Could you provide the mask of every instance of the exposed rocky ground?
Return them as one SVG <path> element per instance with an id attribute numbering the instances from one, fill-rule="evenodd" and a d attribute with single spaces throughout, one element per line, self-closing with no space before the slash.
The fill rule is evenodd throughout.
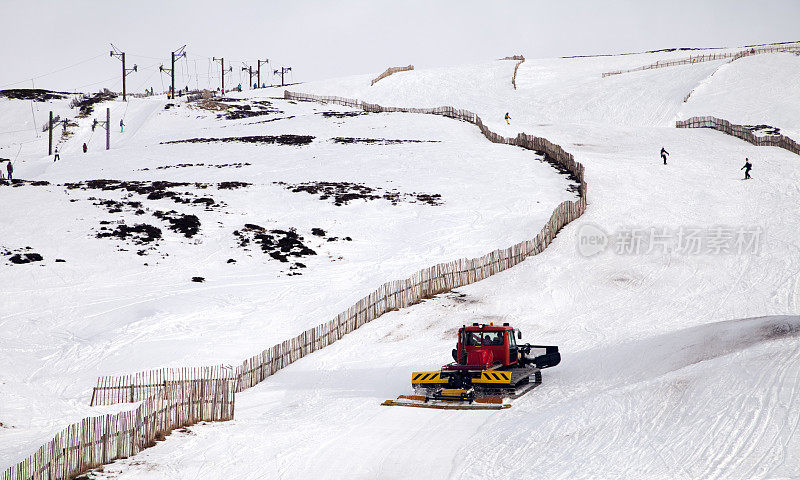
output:
<path id="1" fill-rule="evenodd" d="M 769 125 L 758 124 L 760 125 L 743 125 L 743 126 L 757 135 L 762 136 L 776 135 L 780 135 L 780 129 Z"/>
<path id="2" fill-rule="evenodd" d="M 384 145 L 408 143 L 440 143 L 440 141 L 432 140 L 415 140 L 393 139 L 377 139 L 365 138 L 343 137 L 335 137 L 331 139 L 334 143 L 343 144 L 351 144 L 356 143 L 365 144 Z"/>
<path id="3" fill-rule="evenodd" d="M 168 165 L 156 167 L 155 166 L 154 170 L 161 170 L 181 168 L 197 167 L 216 168 L 241 168 L 245 166 L 251 166 L 250 163 L 245 162 L 243 163 L 217 164 L 193 163 L 186 163 L 174 165 Z M 152 170 L 149 168 L 143 168 L 138 171 L 147 171 Z"/>
<path id="4" fill-rule="evenodd" d="M 413 193 L 402 193 L 395 190 L 385 190 L 380 188 L 367 186 L 362 184 L 345 182 L 308 182 L 296 184 L 290 184 L 283 182 L 274 182 L 295 193 L 303 192 L 319 196 L 319 200 L 329 200 L 338 206 L 345 205 L 352 201 L 361 199 L 366 201 L 383 199 L 390 201 L 394 206 L 401 202 L 410 203 L 423 203 L 433 206 L 442 205 L 441 194 Z"/>
<path id="5" fill-rule="evenodd" d="M 63 99 L 71 93 L 65 92 L 59 92 L 41 89 L 8 89 L 6 90 L 0 90 L 0 97 L 19 100 L 32 100 L 38 102 L 46 102 L 44 101 Z"/>
<path id="6" fill-rule="evenodd" d="M 94 110 L 94 104 L 105 101 L 109 101 L 117 98 L 117 94 L 107 90 L 106 90 L 93 94 L 85 94 L 80 97 L 75 99 L 70 103 L 70 108 L 79 108 L 79 113 L 76 117 L 83 118 L 88 117 Z"/>
<path id="7" fill-rule="evenodd" d="M 325 111 L 321 112 L 317 112 L 317 114 L 327 118 L 340 118 L 353 117 L 363 115 L 367 115 L 370 113 L 363 111 Z"/>
<path id="8" fill-rule="evenodd" d="M 263 144 L 296 145 L 306 145 L 311 143 L 315 137 L 307 135 L 301 135 L 285 134 L 276 136 L 266 135 L 235 137 L 209 138 L 195 138 L 162 142 L 160 144 L 195 143 L 226 143 L 233 142 Z"/>
<path id="9" fill-rule="evenodd" d="M 298 234 L 294 228 L 287 230 L 275 229 L 269 230 L 256 224 L 245 224 L 243 228 L 233 232 L 239 246 L 248 251 L 251 244 L 257 244 L 264 253 L 277 260 L 288 263 L 290 258 L 295 259 L 317 254 L 316 252 L 304 244 L 304 237 Z M 302 263 L 293 259 L 290 269 L 294 270 L 307 267 Z"/>
<path id="10" fill-rule="evenodd" d="M 43 259 L 42 255 L 32 251 L 32 247 L 26 247 L 10 250 L 0 246 L 0 257 L 7 257 L 9 264 L 23 264 L 42 261 Z"/>

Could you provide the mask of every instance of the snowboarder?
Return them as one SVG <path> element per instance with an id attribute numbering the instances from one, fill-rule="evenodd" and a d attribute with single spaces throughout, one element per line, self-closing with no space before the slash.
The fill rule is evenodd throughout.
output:
<path id="1" fill-rule="evenodd" d="M 86 143 L 83 143 L 82 150 L 83 148 L 83 153 L 87 153 L 88 148 Z"/>
<path id="2" fill-rule="evenodd" d="M 752 168 L 752 164 L 750 163 L 748 158 L 746 158 L 746 160 L 745 164 L 740 170 L 744 169 L 745 171 L 745 175 L 744 179 L 751 179 L 750 172 Z"/>
<path id="3" fill-rule="evenodd" d="M 58 149 L 56 146 L 54 156 L 54 162 L 60 159 L 59 152 L 58 153 Z"/>
<path id="4" fill-rule="evenodd" d="M 510 125 L 510 120 L 511 118 L 508 112 L 507 111 L 504 118 L 508 125 Z"/>
<path id="5" fill-rule="evenodd" d="M 124 125 L 123 121 L 124 120 L 120 119 L 120 125 L 121 133 L 123 133 Z"/>
<path id="6" fill-rule="evenodd" d="M 670 154 L 664 149 L 666 148 L 662 147 L 660 154 L 663 161 L 664 165 L 667 165 L 667 156 Z"/>
<path id="7" fill-rule="evenodd" d="M 13 179 L 12 177 L 13 173 L 13 168 L 11 160 L 9 160 L 7 164 L 7 176 L 10 183 Z"/>
<path id="8" fill-rule="evenodd" d="M 241 84 L 240 82 L 237 86 L 237 91 L 240 92 L 241 92 L 242 89 Z"/>

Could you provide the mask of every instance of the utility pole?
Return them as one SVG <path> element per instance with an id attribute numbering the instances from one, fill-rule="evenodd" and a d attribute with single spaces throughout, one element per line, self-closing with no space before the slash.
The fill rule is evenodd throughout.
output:
<path id="1" fill-rule="evenodd" d="M 261 89 L 262 82 L 261 84 L 261 79 L 260 72 L 262 64 L 266 64 L 270 62 L 267 58 L 266 60 L 262 61 L 263 60 L 258 60 L 257 75 L 257 87 Z"/>
<path id="2" fill-rule="evenodd" d="M 290 67 L 282 67 L 279 69 L 274 70 L 274 74 L 276 75 L 280 73 L 281 77 L 281 86 L 285 86 L 284 78 L 284 74 L 287 72 L 291 71 L 293 69 Z"/>
<path id="3" fill-rule="evenodd" d="M 137 64 L 131 69 L 126 69 L 125 64 L 125 53 L 116 48 L 112 43 L 111 45 L 112 49 L 110 52 L 110 56 L 115 57 L 115 56 L 120 58 L 122 65 L 122 83 L 123 101 L 126 101 L 126 76 L 132 72 L 137 71 Z"/>
<path id="4" fill-rule="evenodd" d="M 219 58 L 213 57 L 213 61 L 220 61 L 221 63 L 221 88 L 222 92 L 220 93 L 224 94 L 225 89 L 225 85 L 224 80 L 226 71 L 224 65 L 224 58 Z M 232 71 L 232 67 L 229 66 L 228 72 L 229 71 L 233 72 Z"/>
<path id="5" fill-rule="evenodd" d="M 53 143 L 53 130 L 57 125 L 62 124 L 63 128 L 62 136 L 65 135 L 69 120 L 68 118 L 56 120 L 54 123 L 53 118 L 53 113 L 51 110 L 49 113 L 49 121 L 48 128 L 49 132 L 48 151 L 48 155 L 52 155 Z"/>
<path id="6" fill-rule="evenodd" d="M 166 71 L 170 72 L 171 78 L 171 93 L 173 100 L 175 95 L 175 62 L 182 57 L 186 56 L 185 48 L 186 44 L 175 51 L 171 52 L 171 68 L 164 68 L 162 64 L 159 69 L 160 72 Z"/>
<path id="7" fill-rule="evenodd" d="M 253 74 L 252 67 L 252 66 L 243 66 L 241 71 L 245 71 L 249 73 L 249 85 L 251 89 L 253 84 L 252 79 Z"/>
<path id="8" fill-rule="evenodd" d="M 110 108 L 107 108 L 106 121 L 99 121 L 95 118 L 92 127 L 93 132 L 98 125 L 103 126 L 106 130 L 106 150 L 110 150 Z"/>

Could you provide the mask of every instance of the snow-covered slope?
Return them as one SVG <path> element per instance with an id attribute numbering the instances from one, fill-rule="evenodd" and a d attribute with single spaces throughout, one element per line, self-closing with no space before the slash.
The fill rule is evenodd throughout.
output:
<path id="1" fill-rule="evenodd" d="M 380 284 L 443 261 L 479 256 L 533 236 L 561 201 L 574 198 L 568 179 L 532 153 L 487 142 L 473 127 L 437 117 L 417 115 L 363 115 L 345 110 L 273 99 L 264 115 L 219 120 L 216 113 L 184 105 L 165 110 L 165 99 L 132 99 L 127 106 L 115 101 L 95 106 L 103 118 L 109 104 L 113 123 L 124 114 L 126 128 L 122 135 L 114 125 L 111 151 L 104 150 L 104 130 L 90 128 L 91 118 L 81 119 L 72 137 L 61 145 L 61 161 L 31 155 L 16 162 L 17 178 L 50 182 L 46 185 L 21 184 L 0 189 L 0 202 L 15 207 L 1 210 L 3 260 L 0 276 L 4 299 L 0 308 L 0 359 L 15 368 L 0 371 L 0 419 L 8 428 L 0 429 L 3 465 L 34 448 L 66 423 L 94 412 L 86 407 L 97 376 L 170 366 L 234 364 L 292 335 L 331 319 Z M 256 144 L 237 142 L 161 144 L 170 141 L 196 138 L 245 137 L 255 135 L 313 135 L 308 145 Z M 292 244 L 290 229 L 295 229 L 300 241 L 291 251 L 309 248 L 315 253 L 279 261 L 281 252 L 268 243 Z M 44 256 L 44 262 L 12 266 L 10 257 L 33 252 Z M 151 227 L 124 240 L 117 238 L 139 224 Z M 180 221 L 187 230 L 170 229 L 170 218 Z M 160 239 L 146 240 L 151 229 L 160 229 Z M 78 153 L 88 139 L 89 154 Z M 381 140 L 376 144 L 347 139 Z M 127 181 L 87 183 L 99 179 Z M 228 102 L 245 108 L 250 102 Z"/>
<path id="2" fill-rule="evenodd" d="M 743 58 L 722 66 L 715 74 L 695 90 L 680 114 L 684 119 L 692 116 L 711 115 L 726 119 L 733 123 L 754 125 L 765 124 L 780 128 L 782 133 L 796 140 L 800 139 L 800 108 L 791 108 L 800 104 L 800 55 L 791 53 L 774 53 Z"/>
<path id="3" fill-rule="evenodd" d="M 730 99 L 715 82 L 721 70 L 683 105 L 683 98 L 721 65 L 715 61 L 601 78 L 602 71 L 634 67 L 677 55 L 673 53 L 527 61 L 520 67 L 517 92 L 510 83 L 514 62 L 402 72 L 369 86 L 370 75 L 289 88 L 401 106 L 451 106 L 473 110 L 506 137 L 522 131 L 556 141 L 585 165 L 590 204 L 583 217 L 564 229 L 546 251 L 501 274 L 402 311 L 387 314 L 237 396 L 236 421 L 194 427 L 131 459 L 106 467 L 103 475 L 115 478 L 233 477 L 323 478 L 504 477 L 532 474 L 563 478 L 792 478 L 800 468 L 797 431 L 800 311 L 800 236 L 798 232 L 800 159 L 784 150 L 751 145 L 716 131 L 675 129 L 672 123 L 696 98 L 713 98 L 724 118 L 748 115 L 749 106 Z M 63 334 L 88 329 L 103 339 L 91 351 L 103 351 L 94 365 L 121 371 L 139 344 L 155 358 L 135 361 L 160 365 L 224 357 L 228 352 L 255 349 L 328 318 L 328 303 L 341 308 L 361 294 L 337 281 L 354 277 L 373 287 L 401 271 L 399 257 L 425 262 L 493 245 L 506 246 L 535 227 L 538 213 L 507 205 L 532 205 L 526 185 L 542 184 L 543 213 L 565 194 L 563 179 L 546 170 L 530 152 L 490 144 L 468 125 L 442 118 L 398 114 L 349 117 L 341 127 L 324 123 L 312 110 L 332 110 L 328 105 L 279 105 L 296 119 L 235 128 L 236 134 L 309 133 L 319 137 L 309 147 L 212 145 L 155 145 L 158 141 L 192 136 L 233 136 L 230 125 L 169 110 L 147 121 L 124 148 L 86 160 L 91 173 L 126 164 L 126 178 L 150 178 L 157 164 L 259 162 L 250 179 L 193 169 L 177 177 L 174 169 L 155 171 L 164 178 L 197 181 L 245 180 L 262 186 L 217 194 L 234 213 L 207 213 L 202 225 L 224 224 L 193 251 L 177 237 L 153 276 L 130 263 L 130 275 L 97 294 L 80 294 L 67 310 L 76 313 L 51 331 L 64 336 L 53 353 L 19 353 L 25 358 L 38 359 L 43 381 L 23 366 L 11 385 L 20 392 L 26 384 L 63 393 L 70 400 L 83 385 L 71 389 L 52 377 L 61 369 L 80 368 L 65 359 L 53 370 L 44 362 L 83 352 L 86 335 Z M 560 345 L 563 363 L 544 372 L 544 383 L 503 412 L 446 412 L 380 407 L 380 401 L 409 391 L 410 372 L 447 363 L 458 325 L 474 322 L 508 321 L 522 329 L 525 342 Z M 297 203 L 297 213 L 277 215 L 306 233 L 313 225 L 366 239 L 362 251 L 347 250 L 344 264 L 313 263 L 301 277 L 280 277 L 271 262 L 236 263 L 241 275 L 215 263 L 228 258 L 223 239 L 235 225 L 263 218 L 251 211 L 274 196 Z M 330 175 L 384 187 L 389 178 L 399 190 L 442 193 L 445 206 L 363 206 L 355 220 L 313 201 L 267 186 L 273 179 L 308 180 L 309 154 L 326 160 L 310 164 Z M 758 254 L 666 251 L 615 253 L 615 246 L 596 256 L 582 257 L 577 247 L 583 231 L 648 232 L 651 227 L 677 241 L 682 230 L 697 228 L 709 239 L 717 232 L 759 232 Z M 342 145 L 355 151 L 340 152 L 321 139 L 335 136 L 434 139 L 442 144 L 401 144 L 395 157 L 388 147 Z M 20 302 L 4 320 L 6 325 L 35 324 L 46 309 L 27 315 Z M 759 123 L 779 125 L 794 106 L 771 103 Z M 764 62 L 780 70 L 776 77 L 790 78 L 795 64 L 773 65 L 773 55 L 760 55 L 733 62 Z M 740 181 L 743 157 L 756 158 L 753 181 Z M 206 340 L 192 330 L 218 325 L 224 337 Z M 298 307 L 320 281 L 332 290 Z M 393 243 L 367 231 L 396 226 Z M 82 320 L 88 313 L 113 327 L 104 332 Z M 88 177 L 84 173 L 53 171 L 53 181 Z M 205 284 L 184 283 L 195 272 L 209 274 Z M 266 311 L 289 310 L 262 326 Z M 662 165 L 658 153 L 663 145 L 670 153 L 669 165 Z M 413 231 L 422 249 L 404 247 Z M 167 335 L 163 346 L 151 344 L 151 334 Z M 16 291 L 38 303 L 46 295 Z M 175 258 L 185 271 L 175 273 L 167 264 Z M 470 227 L 478 220 L 486 233 L 484 239 Z M 13 335 L 1 341 L 24 351 Z M 84 413 L 71 404 L 57 411 Z M 507 110 L 513 119 L 509 127 L 501 119 Z M 258 295 L 285 292 L 265 301 Z M 186 345 L 209 349 L 191 353 Z M 69 374 L 81 382 L 91 375 Z M 391 209 L 409 208 L 408 217 Z M 120 357 L 104 353 L 120 347 Z M 87 296 L 96 306 L 78 303 Z"/>

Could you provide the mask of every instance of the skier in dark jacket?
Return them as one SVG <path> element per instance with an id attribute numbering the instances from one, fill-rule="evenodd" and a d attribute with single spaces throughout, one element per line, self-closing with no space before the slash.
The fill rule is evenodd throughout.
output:
<path id="1" fill-rule="evenodd" d="M 83 143 L 82 149 L 83 147 L 83 153 L 87 153 L 88 148 L 86 143 Z"/>
<path id="2" fill-rule="evenodd" d="M 746 158 L 746 160 L 745 164 L 740 170 L 744 169 L 745 171 L 745 175 L 744 179 L 751 179 L 750 172 L 752 168 L 752 164 L 750 163 L 748 158 Z"/>
<path id="3" fill-rule="evenodd" d="M 54 162 L 60 159 L 60 156 L 58 151 L 58 147 L 55 148 L 54 160 L 53 160 Z"/>
<path id="4" fill-rule="evenodd" d="M 667 163 L 667 156 L 670 154 L 664 149 L 666 148 L 662 147 L 660 154 L 663 160 L 664 165 L 668 164 Z"/>
<path id="5" fill-rule="evenodd" d="M 13 177 L 13 166 L 11 161 L 9 160 L 7 164 L 7 172 L 8 180 L 11 181 L 13 180 L 12 175 Z"/>

